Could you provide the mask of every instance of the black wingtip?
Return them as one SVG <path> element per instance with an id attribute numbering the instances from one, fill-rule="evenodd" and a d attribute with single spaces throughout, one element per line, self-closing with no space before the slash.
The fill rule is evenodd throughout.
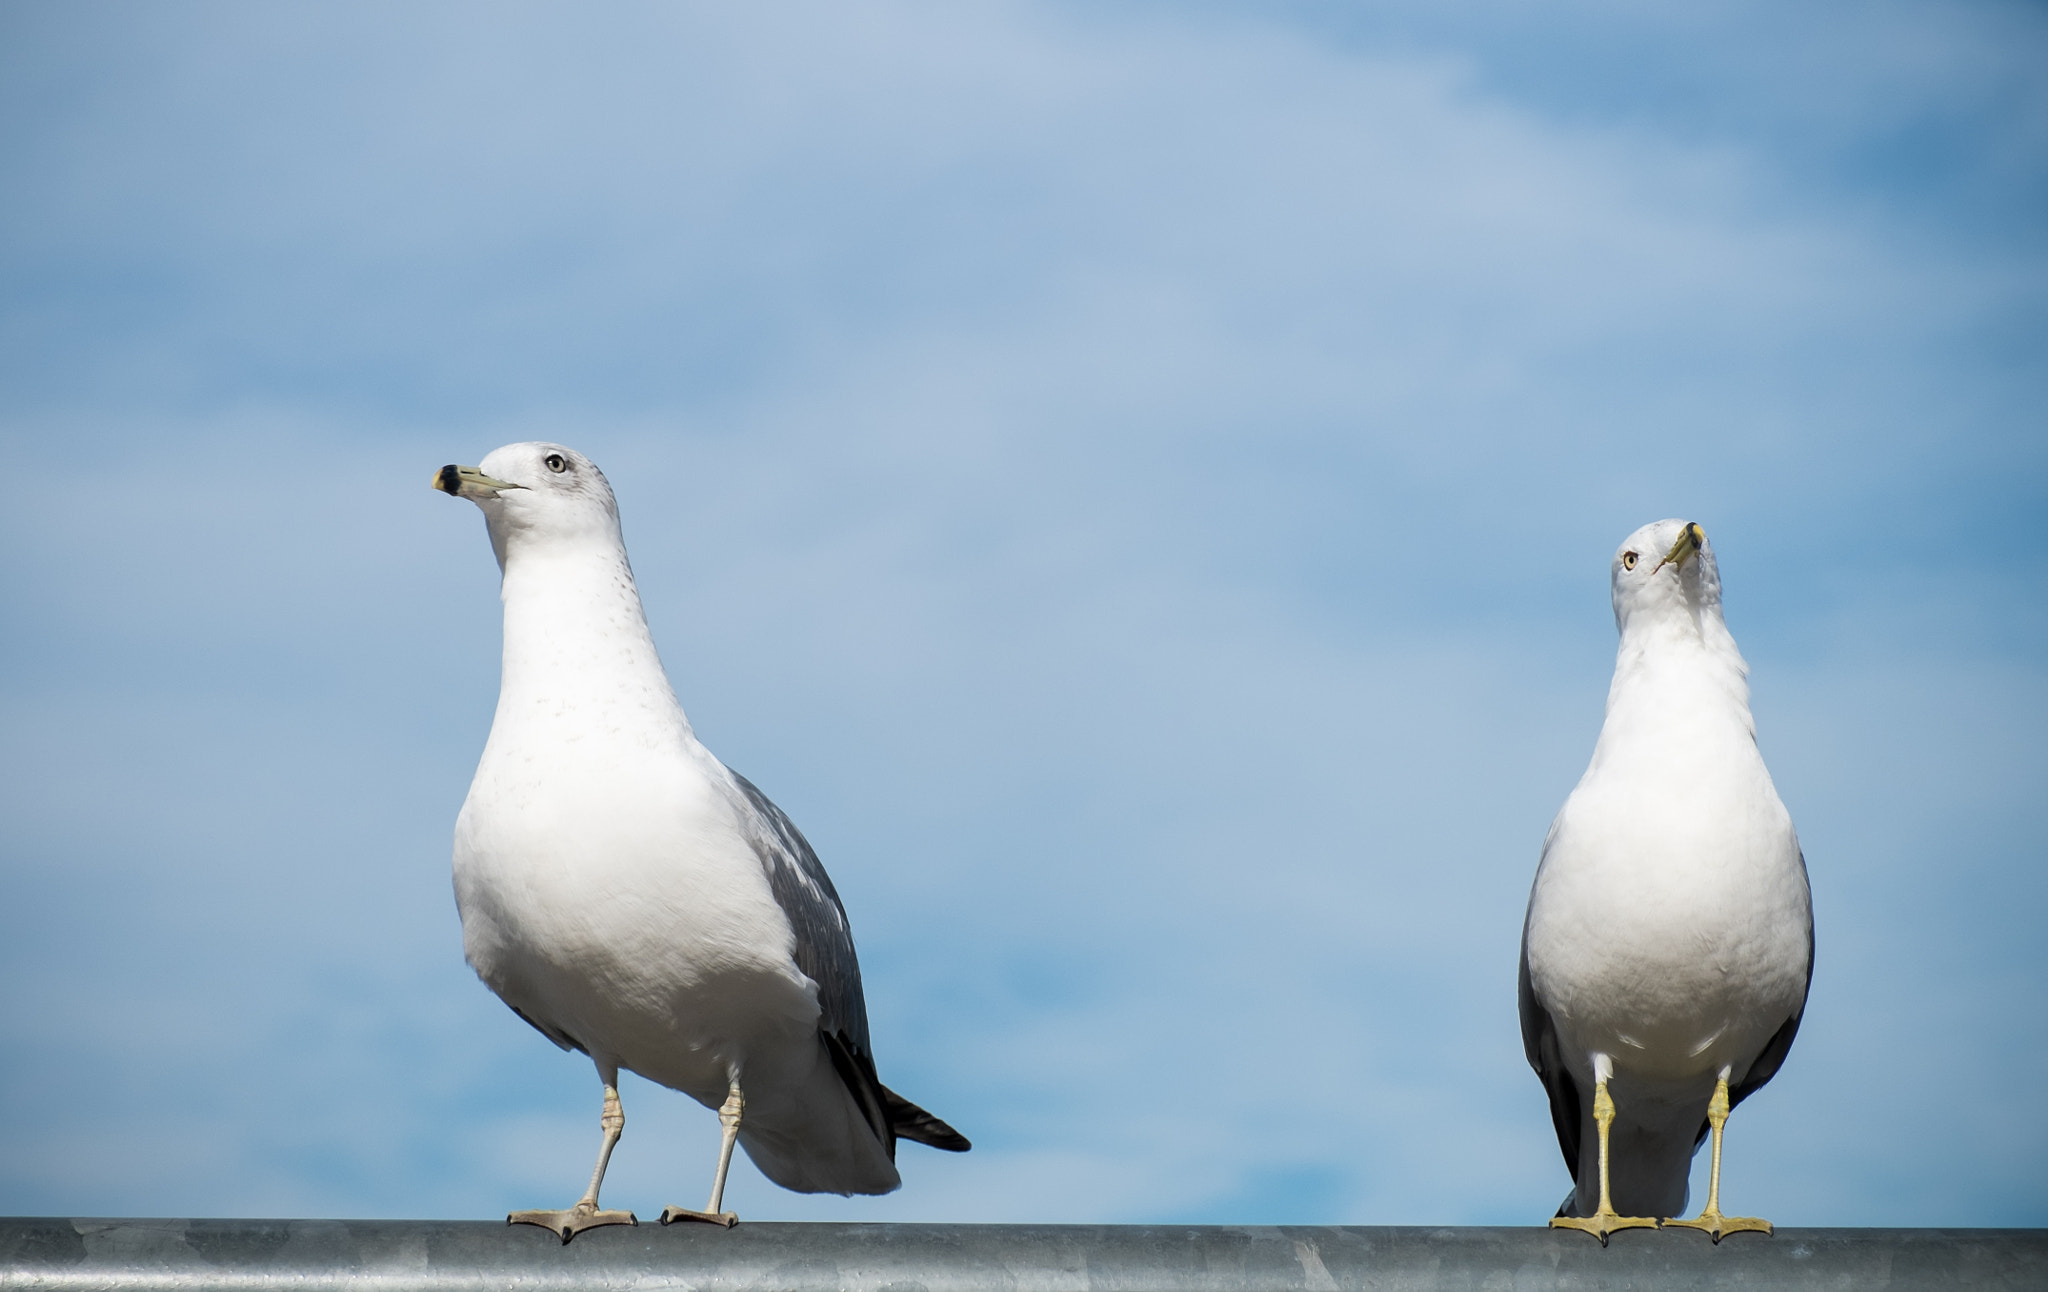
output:
<path id="1" fill-rule="evenodd" d="M 897 1138 L 911 1140 L 947 1152 L 965 1152 L 971 1149 L 971 1142 L 947 1123 L 883 1086 L 882 1092 L 893 1132 Z"/>
<path id="2" fill-rule="evenodd" d="M 959 1153 L 970 1151 L 972 1146 L 970 1141 L 943 1121 L 928 1115 L 923 1121 L 914 1123 L 897 1123 L 893 1128 L 899 1139 L 910 1140 L 944 1151 Z"/>

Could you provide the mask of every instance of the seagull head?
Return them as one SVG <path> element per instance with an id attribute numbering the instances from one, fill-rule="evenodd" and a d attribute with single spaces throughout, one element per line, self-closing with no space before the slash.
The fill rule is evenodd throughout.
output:
<path id="1" fill-rule="evenodd" d="M 1611 587 L 1617 626 L 1626 633 L 1631 621 L 1647 615 L 1656 620 L 1673 617 L 1696 623 L 1702 611 L 1719 611 L 1720 585 L 1713 551 L 1700 525 L 1688 520 L 1666 519 L 1643 526 L 1630 535 L 1616 551 L 1611 568 Z"/>
<path id="2" fill-rule="evenodd" d="M 478 466 L 446 465 L 434 473 L 432 486 L 453 496 L 470 499 L 482 509 L 501 567 L 512 553 L 532 548 L 621 543 L 616 501 L 605 476 L 587 457 L 563 445 L 546 442 L 527 442 L 503 446 L 487 455 Z"/>

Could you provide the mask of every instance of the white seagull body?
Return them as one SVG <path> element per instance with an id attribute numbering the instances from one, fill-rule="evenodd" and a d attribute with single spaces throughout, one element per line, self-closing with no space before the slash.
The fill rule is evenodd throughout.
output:
<path id="1" fill-rule="evenodd" d="M 879 1084 L 872 1061 L 860 976 L 849 926 L 832 883 L 794 824 L 749 782 L 723 765 L 696 739 L 657 656 L 626 556 L 610 486 L 589 460 L 559 445 L 532 443 L 501 447 L 476 468 L 444 467 L 436 486 L 479 503 L 503 571 L 504 643 L 501 693 L 489 738 L 454 831 L 454 881 L 468 961 L 513 1010 L 558 1045 L 589 1054 L 606 1088 L 605 1139 L 590 1190 L 576 1208 L 514 1215 L 570 1236 L 596 1223 L 632 1223 L 631 1213 L 598 1211 L 597 1189 L 623 1121 L 615 1090 L 617 1069 L 627 1068 L 720 1110 L 727 1131 L 709 1208 L 663 1215 L 732 1221 L 718 1206 L 734 1137 L 768 1178 L 795 1191 L 880 1194 L 900 1186 L 893 1153 L 898 1135 L 964 1151 L 965 1138 Z"/>
<path id="2" fill-rule="evenodd" d="M 1714 1140 L 1714 1185 L 1701 1220 L 1682 1222 L 1714 1234 L 1769 1225 L 1719 1216 L 1719 1140 L 1728 1109 L 1773 1077 L 1789 1051 L 1803 1011 L 1812 969 L 1812 923 L 1808 879 L 1796 834 L 1757 748 L 1743 660 L 1723 621 L 1717 567 L 1699 526 L 1671 519 L 1641 528 L 1616 551 L 1612 593 L 1621 640 L 1604 723 L 1590 765 L 1550 828 L 1530 898 L 1523 941 L 1519 996 L 1525 1048 L 1549 1093 L 1555 1130 L 1577 1187 L 1559 1214 L 1599 1235 L 1683 1213 L 1691 1158 L 1711 1129 Z"/>

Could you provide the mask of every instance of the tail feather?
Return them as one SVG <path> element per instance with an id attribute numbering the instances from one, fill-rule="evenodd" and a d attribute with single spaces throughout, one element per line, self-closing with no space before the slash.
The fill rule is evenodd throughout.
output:
<path id="1" fill-rule="evenodd" d="M 896 1136 L 950 1152 L 966 1152 L 972 1147 L 970 1141 L 942 1120 L 885 1087 L 879 1088 L 893 1132 Z"/>
<path id="2" fill-rule="evenodd" d="M 952 1152 L 966 1152 L 972 1147 L 968 1140 L 940 1119 L 880 1084 L 871 1059 L 856 1048 L 846 1033 L 820 1033 L 820 1038 L 837 1072 L 893 1163 L 895 1156 L 895 1141 L 900 1137 Z"/>

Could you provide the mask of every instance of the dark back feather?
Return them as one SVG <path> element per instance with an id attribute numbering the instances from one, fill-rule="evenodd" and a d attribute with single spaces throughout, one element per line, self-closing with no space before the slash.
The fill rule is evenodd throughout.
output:
<path id="1" fill-rule="evenodd" d="M 808 842 L 787 815 L 744 776 L 730 772 L 754 812 L 754 843 L 774 897 L 790 924 L 795 940 L 794 957 L 799 969 L 817 985 L 821 1012 L 820 1031 L 829 1036 L 838 1036 L 852 1053 L 872 1064 L 869 1031 L 859 967 L 849 923 L 831 880 Z"/>

